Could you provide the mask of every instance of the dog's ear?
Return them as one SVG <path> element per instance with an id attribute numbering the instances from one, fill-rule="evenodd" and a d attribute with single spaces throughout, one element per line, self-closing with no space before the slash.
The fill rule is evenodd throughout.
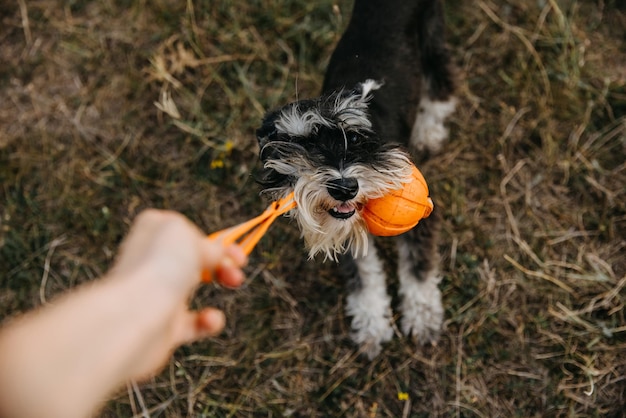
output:
<path id="1" fill-rule="evenodd" d="M 263 120 L 262 125 L 258 130 L 257 128 L 256 134 L 260 149 L 262 149 L 269 142 L 276 140 L 278 132 L 277 133 L 276 122 L 279 115 L 279 111 L 274 111 L 267 114 L 266 115 Z"/>

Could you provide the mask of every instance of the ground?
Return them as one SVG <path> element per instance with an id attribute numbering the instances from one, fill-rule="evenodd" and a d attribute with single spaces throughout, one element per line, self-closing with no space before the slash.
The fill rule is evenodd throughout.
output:
<path id="1" fill-rule="evenodd" d="M 440 244 L 446 326 L 437 346 L 420 347 L 398 334 L 373 362 L 363 358 L 349 340 L 349 319 L 342 314 L 346 297 L 330 262 L 308 261 L 295 225 L 279 220 L 252 255 L 245 287 L 234 292 L 211 285 L 200 290 L 193 304 L 219 306 L 228 313 L 228 327 L 221 337 L 179 349 L 161 375 L 120 391 L 105 406 L 102 417 L 292 416 L 297 417 L 535 417 L 622 416 L 626 401 L 626 194 L 626 3 L 622 0 L 479 0 L 471 2 L 446 1 L 448 41 L 458 72 L 458 109 L 450 121 L 450 140 L 437 155 L 420 165 L 445 224 Z M 254 132 L 266 110 L 319 92 L 326 63 L 349 18 L 351 2 L 288 0 L 188 2 L 19 0 L 0 4 L 0 319 L 48 302 L 58 293 L 104 274 L 134 216 L 147 206 L 180 210 L 208 232 L 251 218 L 266 206 L 251 175 L 258 166 Z"/>

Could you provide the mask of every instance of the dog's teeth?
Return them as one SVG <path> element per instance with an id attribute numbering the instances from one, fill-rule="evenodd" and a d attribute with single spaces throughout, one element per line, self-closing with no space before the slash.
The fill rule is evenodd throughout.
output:
<path id="1" fill-rule="evenodd" d="M 346 204 L 344 203 L 333 208 L 334 211 L 340 213 L 348 213 L 353 211 L 355 209 L 351 206 L 353 205 Z"/>
<path id="2" fill-rule="evenodd" d="M 336 206 L 330 209 L 329 212 L 332 216 L 338 219 L 347 219 L 351 217 L 356 212 L 354 205 L 346 203 L 341 204 Z"/>

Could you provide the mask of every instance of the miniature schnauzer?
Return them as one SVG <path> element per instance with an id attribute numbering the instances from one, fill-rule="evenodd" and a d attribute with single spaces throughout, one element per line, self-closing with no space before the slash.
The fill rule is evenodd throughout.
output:
<path id="1" fill-rule="evenodd" d="M 444 40 L 444 22 L 441 0 L 356 0 L 351 19 L 329 62 L 321 97 L 297 101 L 267 114 L 257 134 L 263 168 L 259 179 L 265 193 L 276 200 L 294 191 L 297 208 L 290 213 L 296 219 L 311 257 L 321 253 L 324 257 L 339 261 L 342 273 L 352 286 L 346 302 L 346 312 L 352 319 L 352 338 L 370 359 L 379 354 L 382 344 L 393 337 L 391 299 L 387 292 L 383 262 L 359 211 L 369 200 L 401 187 L 410 172 L 410 162 L 439 150 L 448 133 L 443 123 L 455 108 L 453 73 Z M 408 232 L 395 237 L 403 333 L 423 343 L 437 341 L 443 319 L 443 311 L 439 282 L 437 241 L 440 219 L 436 207 L 434 213 Z"/>

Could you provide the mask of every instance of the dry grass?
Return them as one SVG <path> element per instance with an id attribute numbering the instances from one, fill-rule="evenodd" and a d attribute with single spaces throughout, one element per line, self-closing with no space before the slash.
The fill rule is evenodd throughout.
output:
<path id="1" fill-rule="evenodd" d="M 332 266 L 306 262 L 294 225 L 279 223 L 254 253 L 246 286 L 235 293 L 212 287 L 202 289 L 195 302 L 223 307 L 230 317 L 226 333 L 216 340 L 179 349 L 165 372 L 148 383 L 128 387 L 106 406 L 103 416 L 174 417 L 184 416 L 525 417 L 621 416 L 626 401 L 626 256 L 626 6 L 623 0 L 476 1 L 447 3 L 449 42 L 460 70 L 460 107 L 451 124 L 452 134 L 446 150 L 422 166 L 445 221 L 442 243 L 446 329 L 438 347 L 419 348 L 399 336 L 371 363 L 360 358 L 349 340 L 341 283 L 336 282 Z M 265 109 L 318 92 L 329 55 L 347 20 L 351 3 L 324 1 L 147 2 L 22 0 L 0 6 L 0 266 L 0 314 L 4 317 L 45 302 L 50 296 L 103 273 L 133 217 L 144 207 L 179 209 L 209 232 L 252 216 L 264 206 L 249 175 L 256 165 L 255 130 Z"/>

